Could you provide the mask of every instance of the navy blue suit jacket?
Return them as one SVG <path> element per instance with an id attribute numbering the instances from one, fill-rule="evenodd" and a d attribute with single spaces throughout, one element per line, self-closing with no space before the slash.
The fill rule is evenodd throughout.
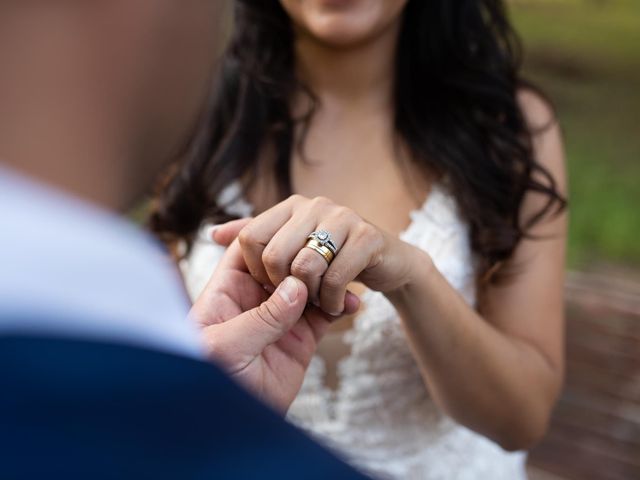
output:
<path id="1" fill-rule="evenodd" d="M 214 366 L 199 361 L 145 349 L 104 343 L 56 338 L 0 335 L 0 479 L 98 479 L 105 478 L 158 479 L 360 479 L 364 478 L 239 388 Z"/>

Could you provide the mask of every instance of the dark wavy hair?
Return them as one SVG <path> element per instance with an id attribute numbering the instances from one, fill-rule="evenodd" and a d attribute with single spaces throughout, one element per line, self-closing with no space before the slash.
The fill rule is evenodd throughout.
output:
<path id="1" fill-rule="evenodd" d="M 470 243 L 479 261 L 478 278 L 489 278 L 512 253 L 529 228 L 548 214 L 564 209 L 565 203 L 550 173 L 533 158 L 531 129 L 527 124 L 517 99 L 519 89 L 532 88 L 519 75 L 521 54 L 520 43 L 508 20 L 503 0 L 409 0 L 404 11 L 396 59 L 395 98 L 395 128 L 397 137 L 408 149 L 414 161 L 432 174 L 447 178 L 447 185 L 456 199 L 461 213 L 470 226 Z M 291 193 L 290 164 L 293 148 L 301 147 L 314 110 L 301 118 L 293 118 L 291 110 L 292 92 L 306 92 L 315 104 L 313 92 L 299 82 L 294 73 L 293 28 L 289 17 L 277 0 L 236 0 L 232 36 L 223 57 L 208 117 L 192 152 L 182 161 L 177 163 L 163 180 L 150 217 L 150 227 L 166 242 L 192 238 L 203 220 L 222 221 L 228 219 L 217 197 L 225 186 L 241 177 L 255 182 L 256 165 L 265 156 L 260 154 L 267 144 L 274 153 L 270 160 L 283 199 Z M 545 205 L 530 218 L 521 219 L 520 209 L 524 196 L 530 190 L 546 195 Z M 295 140 L 296 127 L 302 127 L 300 140 Z"/>

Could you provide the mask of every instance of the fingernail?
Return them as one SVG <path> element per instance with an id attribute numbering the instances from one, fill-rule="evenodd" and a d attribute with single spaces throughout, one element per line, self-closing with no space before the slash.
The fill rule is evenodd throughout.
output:
<path id="1" fill-rule="evenodd" d="M 215 238 L 214 237 L 215 233 L 218 229 L 218 225 L 214 226 L 209 227 L 209 228 L 206 235 L 208 239 L 214 242 L 215 242 Z"/>
<path id="2" fill-rule="evenodd" d="M 293 304 L 297 298 L 298 294 L 298 285 L 296 280 L 291 277 L 287 277 L 279 286 L 276 291 L 281 297 L 284 300 L 289 304 Z"/>

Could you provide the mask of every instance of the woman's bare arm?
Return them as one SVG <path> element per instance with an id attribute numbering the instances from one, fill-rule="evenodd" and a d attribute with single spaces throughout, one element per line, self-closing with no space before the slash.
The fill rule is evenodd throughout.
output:
<path id="1" fill-rule="evenodd" d="M 565 212 L 545 219 L 532 229 L 531 234 L 544 238 L 522 240 L 505 269 L 513 272 L 509 281 L 501 285 L 493 285 L 482 292 L 481 312 L 473 311 L 425 257 L 414 282 L 389 296 L 403 316 L 410 341 L 426 382 L 439 405 L 461 423 L 490 437 L 507 449 L 528 448 L 540 438 L 546 430 L 550 414 L 562 384 L 564 367 L 563 356 L 563 288 L 567 216 Z M 521 100 L 529 121 L 533 126 L 548 125 L 535 139 L 535 154 L 539 162 L 546 167 L 556 180 L 561 193 L 566 191 L 563 147 L 559 128 L 546 104 L 532 94 L 521 94 Z M 522 218 L 527 218 L 540 208 L 545 198 L 535 193 L 528 193 L 522 208 Z"/>

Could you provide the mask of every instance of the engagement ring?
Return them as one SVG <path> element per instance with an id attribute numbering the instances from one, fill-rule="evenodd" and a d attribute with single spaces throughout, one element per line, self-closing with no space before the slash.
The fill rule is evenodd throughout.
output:
<path id="1" fill-rule="evenodd" d="M 307 240 L 315 240 L 322 246 L 326 247 L 332 252 L 334 256 L 337 254 L 337 248 L 335 244 L 332 239 L 331 234 L 325 230 L 313 231 L 308 237 Z"/>

